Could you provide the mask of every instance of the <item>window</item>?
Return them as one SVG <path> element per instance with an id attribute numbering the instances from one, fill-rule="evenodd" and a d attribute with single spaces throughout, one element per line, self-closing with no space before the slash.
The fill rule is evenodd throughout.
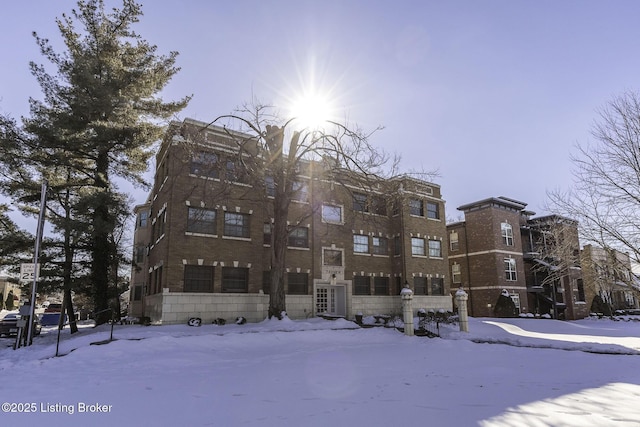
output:
<path id="1" fill-rule="evenodd" d="M 308 238 L 308 227 L 296 227 L 290 231 L 288 239 L 288 246 L 292 247 L 307 248 L 309 247 Z"/>
<path id="2" fill-rule="evenodd" d="M 504 260 L 505 272 L 505 277 L 507 281 L 516 281 L 517 279 L 516 264 L 516 260 L 513 258 L 505 258 Z"/>
<path id="3" fill-rule="evenodd" d="M 366 212 L 367 204 L 367 194 L 355 193 L 353 195 L 353 210 L 359 212 Z"/>
<path id="4" fill-rule="evenodd" d="M 395 294 L 399 296 L 403 288 L 402 283 L 402 279 L 400 276 L 396 276 L 395 279 Z"/>
<path id="5" fill-rule="evenodd" d="M 374 294 L 377 295 L 389 295 L 389 278 L 387 277 L 374 277 Z"/>
<path id="6" fill-rule="evenodd" d="M 509 246 L 513 246 L 513 233 L 512 226 L 505 222 L 501 224 L 501 228 L 502 238 L 504 244 Z"/>
<path id="7" fill-rule="evenodd" d="M 149 218 L 149 212 L 145 210 L 139 212 L 138 217 L 137 223 L 136 223 L 138 228 L 143 228 L 147 227 Z"/>
<path id="8" fill-rule="evenodd" d="M 247 238 L 250 236 L 249 221 L 249 215 L 245 214 L 237 213 L 225 212 L 224 219 L 224 236 L 241 237 Z"/>
<path id="9" fill-rule="evenodd" d="M 394 255 L 399 256 L 397 255 L 401 255 L 402 247 L 400 236 L 395 236 L 394 239 Z"/>
<path id="10" fill-rule="evenodd" d="M 211 178 L 219 178 L 218 165 L 218 157 L 216 154 L 209 152 L 199 152 L 195 153 L 191 160 L 190 167 L 190 173 L 195 175 L 208 177 Z"/>
<path id="11" fill-rule="evenodd" d="M 267 245 L 271 245 L 272 227 L 271 223 L 264 223 L 263 228 L 263 244 Z"/>
<path id="12" fill-rule="evenodd" d="M 216 234 L 216 210 L 204 209 L 189 207 L 188 209 L 187 228 L 187 232 L 206 234 L 210 234 L 212 235 Z"/>
<path id="13" fill-rule="evenodd" d="M 308 202 L 308 183 L 299 181 L 294 181 L 292 184 L 292 199 L 297 201 L 304 202 Z"/>
<path id="14" fill-rule="evenodd" d="M 428 202 L 426 203 L 427 207 L 427 217 L 431 219 L 440 219 L 439 210 L 439 205 L 436 203 L 432 202 Z"/>
<path id="15" fill-rule="evenodd" d="M 135 285 L 133 290 L 132 301 L 141 301 L 142 299 L 143 285 L 139 284 L 137 285 Z"/>
<path id="16" fill-rule="evenodd" d="M 158 226 L 157 225 L 158 238 L 162 237 L 165 233 L 166 221 L 166 210 L 163 211 L 163 212 L 159 214 L 157 222 Z"/>
<path id="17" fill-rule="evenodd" d="M 323 265 L 328 266 L 343 266 L 342 259 L 342 250 L 327 249 L 323 249 Z"/>
<path id="18" fill-rule="evenodd" d="M 425 277 L 414 277 L 414 293 L 417 295 L 427 295 L 427 278 Z"/>
<path id="19" fill-rule="evenodd" d="M 516 310 L 516 314 L 519 314 L 521 310 L 520 302 L 520 298 L 519 294 L 515 293 L 510 293 L 510 295 L 509 296 L 514 303 Z"/>
<path id="20" fill-rule="evenodd" d="M 274 197 L 275 195 L 275 181 L 273 176 L 266 176 L 265 179 L 265 187 L 266 195 L 270 197 Z"/>
<path id="21" fill-rule="evenodd" d="M 410 214 L 416 216 L 424 216 L 424 212 L 422 200 L 416 199 L 410 199 L 409 202 Z"/>
<path id="22" fill-rule="evenodd" d="M 248 282 L 249 272 L 248 268 L 242 268 L 222 267 L 222 292 L 237 293 L 248 293 Z"/>
<path id="23" fill-rule="evenodd" d="M 411 242 L 412 248 L 411 246 L 412 255 L 416 255 L 423 256 L 425 255 L 425 242 L 423 238 L 418 238 L 412 237 Z"/>
<path id="24" fill-rule="evenodd" d="M 353 289 L 354 295 L 371 295 L 370 282 L 370 276 L 355 276 L 353 281 L 354 287 Z"/>
<path id="25" fill-rule="evenodd" d="M 388 215 L 387 214 L 386 202 L 384 198 L 380 196 L 372 196 L 370 199 L 370 204 L 369 211 L 374 214 L 384 216 Z"/>
<path id="26" fill-rule="evenodd" d="M 577 301 L 584 302 L 585 300 L 585 291 L 584 286 L 583 279 L 577 279 L 576 281 L 577 293 L 578 293 L 577 297 Z"/>
<path id="27" fill-rule="evenodd" d="M 288 294 L 292 294 L 305 295 L 308 293 L 308 274 L 304 273 L 287 273 L 288 289 Z"/>
<path id="28" fill-rule="evenodd" d="M 353 249 L 355 253 L 368 253 L 369 251 L 369 247 L 368 236 L 364 235 L 354 235 L 353 238 L 354 247 Z"/>
<path id="29" fill-rule="evenodd" d="M 212 293 L 213 289 L 214 267 L 212 266 L 188 265 L 184 265 L 184 292 L 203 292 Z"/>
<path id="30" fill-rule="evenodd" d="M 135 247 L 134 258 L 134 264 L 140 264 L 144 262 L 144 258 L 146 251 L 146 246 L 137 246 Z"/>
<path id="31" fill-rule="evenodd" d="M 457 251 L 459 248 L 458 232 L 451 232 L 449 236 L 450 246 L 450 250 L 453 251 Z"/>
<path id="32" fill-rule="evenodd" d="M 442 256 L 441 241 L 437 240 L 429 240 L 429 256 L 432 257 L 437 258 L 441 258 Z"/>
<path id="33" fill-rule="evenodd" d="M 372 237 L 372 250 L 373 254 L 380 255 L 387 255 L 388 253 L 388 242 L 387 238 L 381 237 Z"/>
<path id="34" fill-rule="evenodd" d="M 431 295 L 444 295 L 444 278 L 431 278 Z"/>
<path id="35" fill-rule="evenodd" d="M 457 284 L 461 283 L 461 268 L 460 264 L 454 264 L 451 266 L 452 274 L 452 282 Z"/>
<path id="36" fill-rule="evenodd" d="M 343 218 L 342 215 L 342 206 L 329 205 L 323 204 L 321 213 L 323 222 L 334 223 L 342 223 Z"/>
<path id="37" fill-rule="evenodd" d="M 225 179 L 232 182 L 238 180 L 237 177 L 236 165 L 234 161 L 230 160 L 227 160 L 226 163 L 225 175 Z"/>

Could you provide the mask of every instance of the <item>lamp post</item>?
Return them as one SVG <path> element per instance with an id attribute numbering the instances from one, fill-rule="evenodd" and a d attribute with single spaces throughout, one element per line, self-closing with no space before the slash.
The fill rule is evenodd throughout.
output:
<path id="1" fill-rule="evenodd" d="M 43 232 L 45 218 L 46 204 L 46 193 L 48 184 L 45 179 L 42 184 L 41 195 L 40 209 L 34 252 L 34 277 L 32 287 L 30 306 L 30 311 L 27 338 L 27 345 L 32 345 L 33 330 L 35 311 L 35 304 L 37 292 L 38 269 L 39 255 Z"/>

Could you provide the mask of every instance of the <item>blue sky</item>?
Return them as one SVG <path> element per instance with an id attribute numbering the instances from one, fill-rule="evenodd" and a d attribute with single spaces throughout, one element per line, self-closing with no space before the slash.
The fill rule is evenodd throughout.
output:
<path id="1" fill-rule="evenodd" d="M 193 94 L 192 102 L 180 115 L 205 121 L 229 112 L 254 97 L 285 109 L 291 98 L 312 85 L 332 98 L 338 116 L 369 131 L 384 125 L 370 140 L 375 146 L 401 155 L 403 170 L 440 170 L 436 182 L 441 185 L 449 219 L 459 218 L 458 206 L 491 196 L 506 196 L 527 202 L 530 209 L 543 214 L 547 190 L 571 186 L 570 157 L 576 143 L 589 143 L 591 127 L 599 111 L 616 94 L 638 89 L 640 1 L 454 1 L 372 1 L 356 0 L 190 1 L 142 0 L 144 15 L 134 29 L 163 53 L 179 51 L 178 64 L 182 69 L 162 94 L 167 100 Z M 26 0 L 3 3 L 0 52 L 0 112 L 17 118 L 28 113 L 28 97 L 40 97 L 39 87 L 29 72 L 28 61 L 44 63 L 31 36 L 33 29 L 59 47 L 61 41 L 53 20 L 76 5 L 74 1 Z M 136 202 L 144 202 L 145 192 L 137 192 Z M 106 1 L 107 6 L 118 6 L 118 1 Z"/>

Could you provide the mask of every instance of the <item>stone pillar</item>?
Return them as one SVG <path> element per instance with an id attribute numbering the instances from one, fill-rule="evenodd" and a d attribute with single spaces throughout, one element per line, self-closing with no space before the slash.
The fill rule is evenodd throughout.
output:
<path id="1" fill-rule="evenodd" d="M 458 309 L 459 320 L 460 332 L 469 332 L 468 327 L 468 312 L 467 305 L 468 295 L 461 286 L 456 293 L 455 297 Z"/>
<path id="2" fill-rule="evenodd" d="M 411 290 L 407 285 L 402 289 L 401 294 L 403 311 L 404 331 L 405 335 L 410 336 L 414 336 L 414 325 L 412 305 L 413 292 Z"/>

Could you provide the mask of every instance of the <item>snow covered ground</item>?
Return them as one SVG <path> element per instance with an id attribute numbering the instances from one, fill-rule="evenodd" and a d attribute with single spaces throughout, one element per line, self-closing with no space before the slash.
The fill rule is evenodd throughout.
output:
<path id="1" fill-rule="evenodd" d="M 346 320 L 266 321 L 258 324 L 185 326 L 114 326 L 114 341 L 103 345 L 89 345 L 110 338 L 110 327 L 84 328 L 72 337 L 67 330 L 62 331 L 59 352 L 65 356 L 55 357 L 57 330 L 49 328 L 29 348 L 11 349 L 12 339 L 0 338 L 0 395 L 3 402 L 0 425 L 95 426 L 363 426 L 426 425 L 469 426 L 640 426 L 640 321 L 585 320 L 565 322 L 543 319 L 471 319 L 469 334 L 445 328 L 442 338 L 407 337 L 392 328 L 360 328 Z"/>

